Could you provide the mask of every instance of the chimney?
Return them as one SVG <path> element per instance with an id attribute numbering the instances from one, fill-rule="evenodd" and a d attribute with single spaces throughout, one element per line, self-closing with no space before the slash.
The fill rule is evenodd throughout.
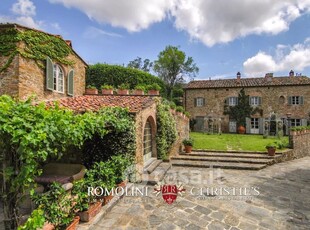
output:
<path id="1" fill-rule="evenodd" d="M 239 72 L 238 71 L 236 77 L 237 75 L 237 82 L 239 85 L 241 77 L 241 73 Z"/>
<path id="2" fill-rule="evenodd" d="M 265 79 L 268 81 L 272 81 L 273 75 L 273 73 L 266 73 L 265 75 Z"/>
<path id="3" fill-rule="evenodd" d="M 67 44 L 68 45 L 71 47 L 72 47 L 72 41 L 70 40 L 65 40 L 65 41 Z"/>
<path id="4" fill-rule="evenodd" d="M 294 77 L 294 71 L 292 69 L 289 73 L 289 77 Z"/>

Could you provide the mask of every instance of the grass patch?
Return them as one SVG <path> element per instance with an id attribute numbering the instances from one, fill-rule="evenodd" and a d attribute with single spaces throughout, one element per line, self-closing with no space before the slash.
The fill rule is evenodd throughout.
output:
<path id="1" fill-rule="evenodd" d="M 276 137 L 269 137 L 264 139 L 262 135 L 252 135 L 230 134 L 226 134 L 218 135 L 216 134 L 210 135 L 202 133 L 192 132 L 189 136 L 194 139 L 194 144 L 193 149 L 218 150 L 225 150 L 223 151 L 232 150 L 257 151 L 266 151 L 265 147 L 267 144 L 281 141 L 287 143 L 288 143 L 288 137 L 284 137 L 280 140 Z"/>

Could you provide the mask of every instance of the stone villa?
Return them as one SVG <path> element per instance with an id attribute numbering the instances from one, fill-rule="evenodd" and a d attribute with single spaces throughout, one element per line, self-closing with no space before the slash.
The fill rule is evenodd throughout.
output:
<path id="1" fill-rule="evenodd" d="M 306 125 L 309 119 L 310 107 L 310 78 L 303 76 L 296 76 L 292 70 L 287 76 L 281 77 L 274 77 L 272 73 L 265 74 L 265 77 L 255 78 L 242 78 L 239 71 L 235 79 L 212 80 L 202 80 L 192 81 L 185 87 L 184 104 L 186 110 L 190 112 L 191 116 L 195 121 L 194 130 L 198 131 L 215 132 L 219 131 L 232 133 L 236 132 L 236 121 L 230 119 L 228 115 L 223 115 L 224 109 L 224 105 L 235 106 L 238 102 L 238 94 L 243 87 L 247 96 L 249 94 L 249 102 L 252 106 L 260 108 L 260 112 L 246 119 L 246 133 L 259 134 L 263 134 L 266 130 L 271 134 L 276 132 L 277 124 L 281 124 L 284 134 L 288 134 L 288 127 Z"/>

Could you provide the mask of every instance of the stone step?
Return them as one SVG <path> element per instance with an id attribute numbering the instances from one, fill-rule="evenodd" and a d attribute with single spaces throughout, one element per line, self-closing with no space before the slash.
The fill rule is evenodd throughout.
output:
<path id="1" fill-rule="evenodd" d="M 182 167 L 194 167 L 207 168 L 214 167 L 212 168 L 232 169 L 252 170 L 259 170 L 263 168 L 267 167 L 267 164 L 254 164 L 246 163 L 230 162 L 226 162 L 206 161 L 199 161 L 179 160 L 172 160 L 172 165 L 173 167 L 177 166 Z"/>
<path id="2" fill-rule="evenodd" d="M 163 180 L 167 172 L 171 167 L 171 164 L 169 163 L 161 162 L 155 169 L 152 173 L 148 174 L 150 173 L 145 172 L 142 176 L 142 183 L 144 183 L 150 185 L 154 185 Z"/>
<path id="3" fill-rule="evenodd" d="M 275 158 L 272 156 L 268 156 L 267 153 L 262 154 L 260 153 L 235 153 L 217 152 L 193 152 L 191 153 L 181 153 L 178 155 L 187 156 L 196 156 L 215 157 L 221 157 L 244 158 L 248 158 L 265 159 L 273 159 Z M 275 157 L 279 157 L 283 154 L 281 153 L 277 153 Z"/>
<path id="4" fill-rule="evenodd" d="M 153 161 L 152 162 L 147 168 L 144 169 L 145 173 L 146 171 L 149 175 L 150 174 L 162 163 L 162 160 L 159 160 L 157 159 Z"/>
<path id="5" fill-rule="evenodd" d="M 204 156 L 200 156 L 184 155 L 180 155 L 182 156 L 172 157 L 171 160 L 175 160 L 200 161 L 222 162 L 238 162 L 243 163 L 262 164 L 272 164 L 274 160 L 273 159 L 255 158 L 229 157 L 222 157 Z"/>

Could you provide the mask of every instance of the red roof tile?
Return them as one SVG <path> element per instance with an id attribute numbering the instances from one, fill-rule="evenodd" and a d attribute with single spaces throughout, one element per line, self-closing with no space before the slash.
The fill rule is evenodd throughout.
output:
<path id="1" fill-rule="evenodd" d="M 145 96 L 131 96 L 105 95 L 101 96 L 93 95 L 83 95 L 85 96 L 80 96 L 68 98 L 64 98 L 52 101 L 45 102 L 47 106 L 53 106 L 55 101 L 59 102 L 59 106 L 70 109 L 76 112 L 97 111 L 104 107 L 117 107 L 128 108 L 130 112 L 135 113 L 145 108 L 154 103 L 153 97 Z"/>
<path id="2" fill-rule="evenodd" d="M 232 79 L 210 80 L 201 80 L 193 81 L 189 82 L 185 88 L 186 89 L 212 88 L 225 88 L 244 87 L 248 87 L 271 86 L 281 86 L 304 85 L 310 85 L 310 78 L 309 78 L 305 76 L 297 76 L 293 77 L 282 77 L 260 78 L 241 78 L 239 83 L 237 79 Z"/>

